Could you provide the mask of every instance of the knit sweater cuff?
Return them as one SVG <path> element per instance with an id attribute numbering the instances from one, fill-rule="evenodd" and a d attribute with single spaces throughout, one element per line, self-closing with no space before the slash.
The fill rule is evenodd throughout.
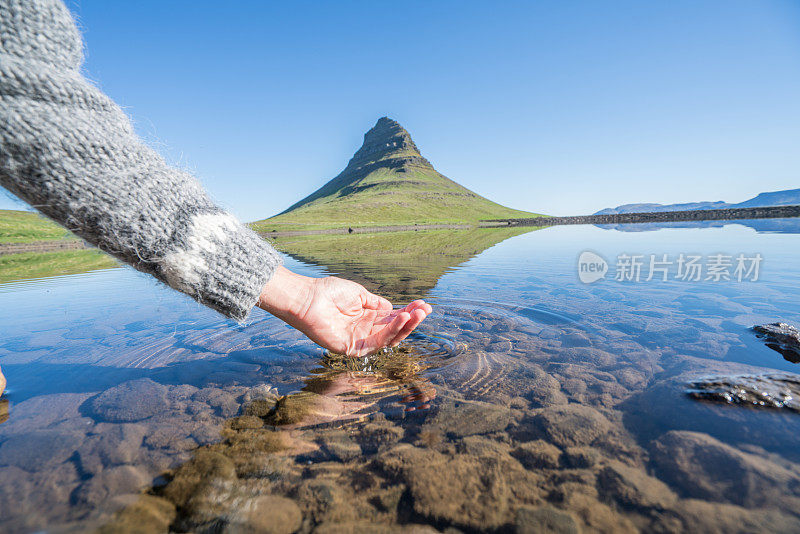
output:
<path id="1" fill-rule="evenodd" d="M 264 287 L 282 261 L 280 255 L 265 241 L 254 232 L 240 223 L 231 215 L 221 212 L 194 215 L 180 233 L 171 251 L 160 261 L 162 278 L 172 287 L 187 294 L 202 303 L 240 322 L 244 321 L 258 300 Z"/>

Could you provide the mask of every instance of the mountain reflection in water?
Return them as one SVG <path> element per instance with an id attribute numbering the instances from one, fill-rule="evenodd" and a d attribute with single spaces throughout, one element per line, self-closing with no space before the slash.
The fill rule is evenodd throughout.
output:
<path id="1" fill-rule="evenodd" d="M 381 295 L 396 303 L 406 302 L 425 297 L 443 275 L 489 248 L 512 237 L 531 232 L 537 228 L 514 228 L 492 229 L 477 228 L 470 230 L 430 230 L 371 234 L 317 235 L 277 238 L 272 241 L 275 247 L 301 262 L 324 266 L 327 271 L 360 283 L 373 292 Z"/>
<path id="2" fill-rule="evenodd" d="M 724 221 L 690 221 L 655 223 L 613 224 L 595 225 L 599 228 L 611 229 L 623 232 L 643 232 L 667 229 L 685 229 L 718 228 L 730 225 L 738 225 L 754 229 L 760 233 L 773 233 L 800 234 L 800 218 L 777 218 L 775 219 L 743 219 Z"/>

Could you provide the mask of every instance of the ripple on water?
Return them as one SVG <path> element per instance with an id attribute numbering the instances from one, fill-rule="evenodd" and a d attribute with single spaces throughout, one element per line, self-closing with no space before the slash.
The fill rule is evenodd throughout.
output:
<path id="1" fill-rule="evenodd" d="M 745 405 L 761 408 L 767 408 L 800 412 L 800 375 L 785 373 L 771 373 L 767 374 L 723 376 L 708 377 L 692 382 L 687 390 L 689 396 L 696 399 L 715 401 L 728 404 Z"/>
<path id="2" fill-rule="evenodd" d="M 393 419 L 405 417 L 408 412 L 429 408 L 432 400 L 446 391 L 477 400 L 496 395 L 518 396 L 532 387 L 528 378 L 544 374 L 536 362 L 549 361 L 561 347 L 590 348 L 592 344 L 588 336 L 571 319 L 542 310 L 491 302 L 455 299 L 436 299 L 435 312 L 398 347 L 381 351 L 368 357 L 356 358 L 325 352 L 305 379 L 298 397 L 307 407 L 303 410 L 286 410 L 294 415 L 302 413 L 303 417 L 283 417 L 282 422 L 297 427 L 307 427 L 362 419 L 378 411 Z"/>
<path id="3" fill-rule="evenodd" d="M 330 374 L 343 371 L 377 375 L 383 379 L 403 383 L 406 388 L 431 390 L 431 382 L 451 389 L 472 398 L 480 398 L 487 394 L 520 389 L 520 384 L 531 371 L 520 372 L 522 368 L 536 362 L 552 361 L 554 354 L 564 347 L 590 348 L 592 343 L 588 335 L 572 319 L 543 310 L 493 302 L 456 299 L 435 299 L 434 313 L 424 322 L 396 349 L 382 351 L 370 357 L 358 359 L 323 357 L 322 364 Z M 324 369 L 314 374 L 324 374 Z"/>

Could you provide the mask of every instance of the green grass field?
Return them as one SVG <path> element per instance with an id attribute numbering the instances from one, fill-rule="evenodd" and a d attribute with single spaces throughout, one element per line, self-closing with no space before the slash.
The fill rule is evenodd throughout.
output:
<path id="1" fill-rule="evenodd" d="M 120 264 L 109 256 L 97 250 L 85 250 L 69 250 L 50 252 L 33 252 L 4 255 L 0 256 L 0 283 L 12 281 L 40 278 L 79 273 L 116 267 Z"/>
<path id="2" fill-rule="evenodd" d="M 13 210 L 0 210 L 0 244 L 11 243 L 28 243 L 42 241 L 70 239 L 76 238 L 70 232 L 36 213 Z"/>

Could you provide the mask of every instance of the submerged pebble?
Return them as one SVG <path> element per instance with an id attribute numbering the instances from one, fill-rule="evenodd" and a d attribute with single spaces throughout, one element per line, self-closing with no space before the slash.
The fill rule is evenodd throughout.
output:
<path id="1" fill-rule="evenodd" d="M 696 399 L 708 400 L 733 404 L 741 404 L 760 407 L 789 410 L 795 412 L 800 412 L 800 376 L 786 373 L 774 374 L 720 376 L 705 378 L 692 382 L 687 390 L 689 396 Z"/>

